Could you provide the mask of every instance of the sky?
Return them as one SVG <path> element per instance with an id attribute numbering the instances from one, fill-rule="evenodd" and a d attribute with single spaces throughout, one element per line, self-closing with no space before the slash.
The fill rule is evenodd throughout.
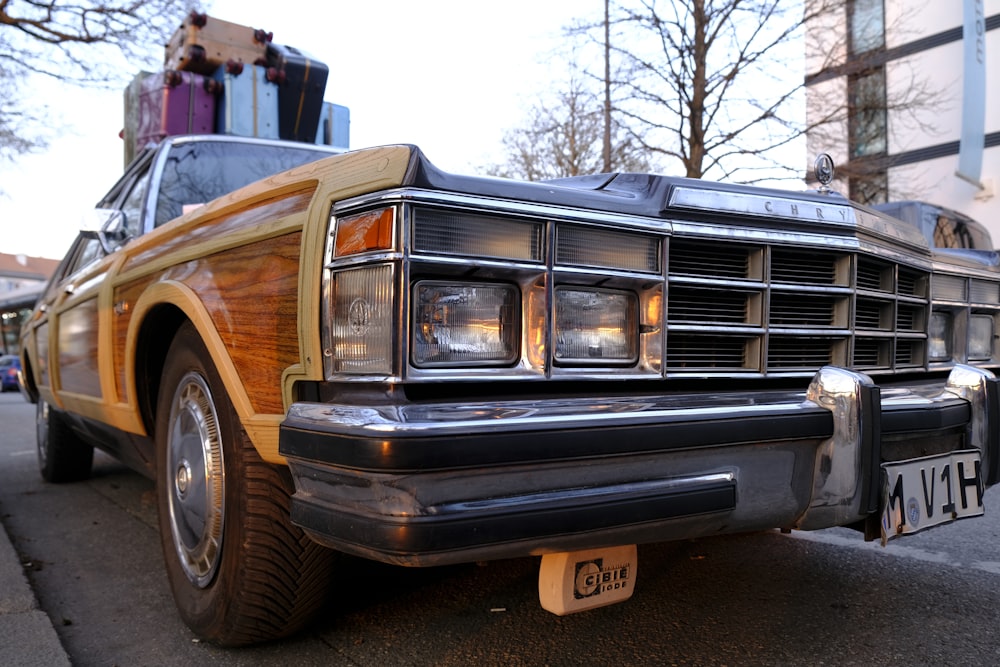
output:
<path id="1" fill-rule="evenodd" d="M 564 83 L 567 74 L 555 54 L 562 44 L 561 30 L 575 19 L 602 17 L 603 0 L 506 0 L 502 3 L 471 0 L 330 0 L 323 4 L 307 1 L 218 0 L 210 6 L 210 16 L 271 31 L 275 42 L 300 48 L 330 67 L 325 99 L 351 109 L 351 149 L 396 143 L 416 144 L 440 168 L 459 173 L 474 173 L 503 160 L 502 133 L 524 125 L 525 112 L 547 89 Z M 48 81 L 32 82 L 31 97 L 46 108 L 52 127 L 58 129 L 46 151 L 22 157 L 13 165 L 0 165 L 0 252 L 60 259 L 76 234 L 83 216 L 117 180 L 123 170 L 122 124 L 124 87 L 135 71 L 162 66 L 163 44 L 149 45 L 154 60 L 123 73 L 120 86 L 107 90 L 85 90 Z"/>

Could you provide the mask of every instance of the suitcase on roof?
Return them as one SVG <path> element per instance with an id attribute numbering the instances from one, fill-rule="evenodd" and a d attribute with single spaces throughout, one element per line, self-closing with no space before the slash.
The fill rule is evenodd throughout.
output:
<path id="1" fill-rule="evenodd" d="M 165 69 L 191 71 L 211 76 L 222 65 L 229 61 L 241 62 L 246 65 L 261 64 L 266 60 L 267 46 L 271 39 L 271 34 L 259 29 L 226 21 L 192 11 L 174 34 L 165 48 Z"/>
<path id="2" fill-rule="evenodd" d="M 138 144 L 138 138 L 140 95 L 142 88 L 142 82 L 148 77 L 153 76 L 153 72 L 139 71 L 124 90 L 124 124 L 121 136 L 124 144 L 124 163 L 126 167 L 130 164 L 142 147 Z"/>
<path id="3" fill-rule="evenodd" d="M 279 83 L 279 134 L 282 139 L 315 143 L 315 135 L 322 109 L 323 101 L 329 70 L 326 64 L 293 47 L 282 45 L 268 44 L 268 66 L 274 70 L 272 77 Z"/>
<path id="4" fill-rule="evenodd" d="M 142 79 L 140 86 L 136 143 L 138 151 L 148 143 L 157 143 L 167 136 L 183 134 L 210 134 L 214 132 L 216 101 L 218 81 L 192 72 L 169 70 Z"/>
<path id="5" fill-rule="evenodd" d="M 245 67 L 229 64 L 219 68 L 213 77 L 221 83 L 221 96 L 217 102 L 216 121 L 216 133 L 275 139 L 279 138 L 278 127 L 278 86 L 267 78 L 267 67 L 250 65 Z"/>
<path id="6" fill-rule="evenodd" d="M 348 149 L 349 145 L 350 112 L 348 107 L 324 101 L 316 136 L 316 144 L 333 146 Z"/>

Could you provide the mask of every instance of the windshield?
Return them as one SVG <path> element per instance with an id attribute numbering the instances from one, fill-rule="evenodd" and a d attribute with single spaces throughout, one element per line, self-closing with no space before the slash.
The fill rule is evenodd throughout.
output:
<path id="1" fill-rule="evenodd" d="M 170 149 L 161 178 L 154 226 L 159 226 L 185 212 L 185 207 L 201 205 L 260 179 L 312 161 L 331 156 L 331 152 L 312 148 L 306 143 L 302 147 L 232 142 L 203 141 L 177 144 Z"/>

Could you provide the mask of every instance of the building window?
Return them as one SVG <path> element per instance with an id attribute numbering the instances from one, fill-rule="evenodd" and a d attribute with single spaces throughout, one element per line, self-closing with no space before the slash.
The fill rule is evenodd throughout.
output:
<path id="1" fill-rule="evenodd" d="M 884 66 L 876 66 L 848 75 L 848 144 L 850 160 L 848 181 L 849 197 L 863 204 L 886 203 L 888 196 L 888 179 L 883 159 L 887 152 L 887 107 L 886 76 Z M 868 53 L 885 49 L 885 23 L 884 0 L 848 0 L 847 9 L 849 60 L 862 67 Z"/>
<path id="2" fill-rule="evenodd" d="M 848 47 L 851 54 L 860 54 L 885 47 L 885 17 L 883 0 L 848 0 L 848 12 L 849 42 Z"/>
<path id="3" fill-rule="evenodd" d="M 850 77 L 848 83 L 849 111 L 850 152 L 852 158 L 885 154 L 887 147 L 887 117 L 886 108 L 887 104 L 885 74 L 884 68 L 880 67 Z"/>

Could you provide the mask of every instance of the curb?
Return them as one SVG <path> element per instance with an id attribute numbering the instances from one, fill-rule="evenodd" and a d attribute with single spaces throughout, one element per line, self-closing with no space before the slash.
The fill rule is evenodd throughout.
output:
<path id="1" fill-rule="evenodd" d="M 25 574 L 20 560 L 4 527 L 0 523 L 0 653 L 4 664 L 13 667 L 41 667 L 70 666 L 71 662 L 47 614 L 41 609 Z"/>

